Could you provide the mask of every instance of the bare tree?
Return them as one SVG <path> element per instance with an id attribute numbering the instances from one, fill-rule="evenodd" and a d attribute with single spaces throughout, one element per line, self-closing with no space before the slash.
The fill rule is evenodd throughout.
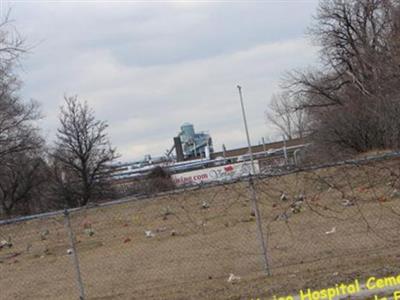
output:
<path id="1" fill-rule="evenodd" d="M 38 134 L 39 129 L 34 125 L 39 116 L 38 105 L 32 101 L 28 103 L 22 102 L 18 95 L 14 95 L 12 91 L 9 90 L 9 86 L 1 86 L 1 75 L 0 78 L 0 163 L 3 159 L 3 158 L 14 153 L 18 153 L 35 149 L 39 147 L 42 142 Z"/>
<path id="2" fill-rule="evenodd" d="M 47 167 L 45 162 L 41 156 L 39 151 L 25 151 L 23 152 L 15 153 L 12 155 L 8 155 L 0 170 L 0 204 L 5 215 L 9 216 L 14 213 L 23 214 L 40 211 L 42 204 L 43 196 L 41 192 L 41 188 L 48 179 L 47 172 Z"/>
<path id="3" fill-rule="evenodd" d="M 36 193 L 42 181 L 43 177 L 39 175 L 44 163 L 42 159 L 43 141 L 39 134 L 39 130 L 36 123 L 40 115 L 38 104 L 33 101 L 23 101 L 19 94 L 21 83 L 16 72 L 21 55 L 27 51 L 26 44 L 7 17 L 0 25 L 0 167 L 0 205 L 1 209 L 5 214 L 9 215 L 22 209 L 26 211 L 30 210 L 38 198 Z"/>
<path id="4" fill-rule="evenodd" d="M 307 93 L 316 96 L 311 106 L 341 105 L 347 100 L 340 92 L 347 88 L 353 88 L 365 97 L 375 95 L 380 91 L 379 84 L 393 80 L 399 72 L 400 66 L 394 65 L 396 69 L 390 72 L 394 55 L 398 48 L 393 45 L 395 35 L 397 37 L 399 33 L 395 27 L 394 12 L 398 10 L 397 1 L 381 0 L 351 0 L 347 1 L 337 0 L 325 0 L 320 3 L 316 18 L 316 22 L 310 30 L 310 34 L 321 48 L 321 59 L 324 64 L 324 68 L 318 72 L 298 73 L 294 74 L 295 81 L 298 91 Z M 316 97 L 322 103 L 316 103 Z"/>
<path id="5" fill-rule="evenodd" d="M 284 135 L 286 139 L 290 140 L 294 138 L 304 138 L 307 128 L 307 119 L 306 112 L 303 110 L 296 109 L 296 100 L 287 92 L 283 92 L 281 93 L 273 95 L 270 102 L 269 107 L 265 113 L 267 120 L 277 127 Z"/>
<path id="6" fill-rule="evenodd" d="M 16 66 L 18 65 L 20 56 L 27 51 L 24 41 L 12 25 L 7 17 L 0 25 L 0 163 L 3 157 L 7 155 L 37 148 L 41 143 L 38 133 L 38 130 L 34 123 L 40 116 L 37 102 L 32 101 L 28 102 L 23 102 L 18 93 L 20 89 L 21 83 L 15 72 Z"/>
<path id="7" fill-rule="evenodd" d="M 116 151 L 111 146 L 105 131 L 108 127 L 107 122 L 96 120 L 94 113 L 88 106 L 86 102 L 80 103 L 76 95 L 75 97 L 65 97 L 65 105 L 61 108 L 60 121 L 61 124 L 57 134 L 56 149 L 53 154 L 60 179 L 61 187 L 70 203 L 74 203 L 77 205 L 85 205 L 96 197 L 100 197 L 104 194 L 102 190 L 103 185 L 106 181 L 106 175 L 109 171 L 109 166 L 116 157 Z"/>
<path id="8" fill-rule="evenodd" d="M 325 0 L 320 2 L 315 24 L 309 32 L 321 48 L 320 55 L 323 67 L 318 70 L 310 72 L 293 72 L 287 81 L 286 88 L 294 95 L 301 99 L 297 105 L 297 110 L 305 110 L 313 123 L 311 135 L 315 144 L 324 144 L 327 151 L 336 151 L 340 148 L 360 152 L 378 148 L 400 148 L 400 122 L 397 116 L 400 111 L 400 63 L 399 38 L 400 34 L 399 17 L 400 4 L 398 0 Z"/>
<path id="9" fill-rule="evenodd" d="M 27 44 L 25 40 L 14 26 L 13 22 L 10 18 L 10 11 L 8 11 L 5 17 L 0 23 L 0 49 L 1 65 L 7 65 L 14 64 L 19 59 L 21 55 L 25 53 L 29 50 Z"/>

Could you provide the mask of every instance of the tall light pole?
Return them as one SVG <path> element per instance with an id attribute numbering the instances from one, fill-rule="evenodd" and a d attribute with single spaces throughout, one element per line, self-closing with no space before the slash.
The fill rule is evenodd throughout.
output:
<path id="1" fill-rule="evenodd" d="M 258 204 L 257 194 L 256 193 L 252 176 L 256 174 L 252 150 L 248 128 L 245 110 L 243 101 L 242 88 L 240 85 L 237 85 L 239 92 L 241 106 L 243 119 L 247 140 L 248 146 L 248 150 L 250 157 L 251 163 L 252 173 L 249 178 L 249 182 L 254 213 L 256 218 L 257 232 L 258 237 L 260 244 L 261 249 L 264 263 L 264 268 L 267 275 L 270 275 L 269 263 L 268 262 L 267 247 L 263 231 L 260 212 Z"/>
<path id="2" fill-rule="evenodd" d="M 256 173 L 255 168 L 252 150 L 250 138 L 248 128 L 246 115 L 243 101 L 242 88 L 240 85 L 237 85 L 237 87 L 239 91 L 240 100 L 242 112 L 243 119 L 246 135 L 248 147 L 248 151 L 250 156 L 252 172 L 253 176 Z"/>

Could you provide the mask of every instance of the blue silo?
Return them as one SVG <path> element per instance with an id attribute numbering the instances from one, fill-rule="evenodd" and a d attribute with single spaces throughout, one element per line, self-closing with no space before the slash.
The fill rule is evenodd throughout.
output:
<path id="1" fill-rule="evenodd" d="M 186 137 L 190 137 L 193 138 L 195 134 L 194 128 L 193 124 L 187 122 L 181 125 L 181 131 Z"/>
<path id="2" fill-rule="evenodd" d="M 195 132 L 193 124 L 187 122 L 181 125 L 181 131 L 179 134 L 180 140 L 182 144 L 182 148 L 184 157 L 184 159 L 209 156 L 209 153 L 213 153 L 212 140 L 209 134 L 203 132 L 197 133 Z M 206 147 L 208 149 L 206 152 Z"/>

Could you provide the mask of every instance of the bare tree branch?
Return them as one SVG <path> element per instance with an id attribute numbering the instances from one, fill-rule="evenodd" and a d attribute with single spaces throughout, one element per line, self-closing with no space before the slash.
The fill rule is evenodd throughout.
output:
<path id="1" fill-rule="evenodd" d="M 101 186 L 105 181 L 105 176 L 109 171 L 109 164 L 117 157 L 115 149 L 111 147 L 109 140 L 105 132 L 108 126 L 104 121 L 96 120 L 94 113 L 88 106 L 86 102 L 80 103 L 76 95 L 75 97 L 65 97 L 65 106 L 61 108 L 60 121 L 60 127 L 57 132 L 57 136 L 56 149 L 53 154 L 56 161 L 56 166 L 62 167 L 59 174 L 63 176 L 59 182 L 62 186 L 64 191 L 69 191 L 68 199 L 76 198 L 75 199 L 77 205 L 85 205 L 95 197 L 101 195 Z"/>

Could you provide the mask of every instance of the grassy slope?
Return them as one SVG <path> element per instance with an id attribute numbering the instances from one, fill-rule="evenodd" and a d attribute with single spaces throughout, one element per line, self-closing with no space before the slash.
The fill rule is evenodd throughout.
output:
<path id="1" fill-rule="evenodd" d="M 370 275 L 400 272 L 394 265 L 400 254 L 398 239 L 400 199 L 391 196 L 397 183 L 397 162 L 393 161 L 369 166 L 333 168 L 260 181 L 256 185 L 267 242 L 272 277 L 264 277 L 254 217 L 250 215 L 251 207 L 247 182 L 198 190 L 177 195 L 166 196 L 109 207 L 86 209 L 72 215 L 72 222 L 76 234 L 82 273 L 88 299 L 246 299 L 291 293 L 301 288 L 330 286 L 343 281 L 350 281 L 356 277 L 362 280 Z M 78 299 L 71 256 L 67 255 L 68 241 L 62 217 L 0 227 L 0 237 L 12 236 L 13 248 L 0 250 L 0 299 Z M 303 192 L 307 196 L 299 214 L 293 214 L 290 210 L 291 199 Z M 231 284 L 226 281 L 230 272 L 243 277 L 238 284 Z M 95 234 L 89 237 L 85 232 L 85 224 L 91 224 Z M 287 192 L 289 200 L 284 202 L 279 199 L 281 191 Z M 153 230 L 155 238 L 145 238 L 144 230 Z M 40 232 L 47 228 L 51 233 L 41 241 Z M 342 204 L 344 199 L 351 200 L 355 205 L 347 207 Z M 286 211 L 289 220 L 274 219 Z M 208 209 L 201 208 L 204 200 L 210 205 Z M 337 232 L 326 235 L 334 226 Z"/>

